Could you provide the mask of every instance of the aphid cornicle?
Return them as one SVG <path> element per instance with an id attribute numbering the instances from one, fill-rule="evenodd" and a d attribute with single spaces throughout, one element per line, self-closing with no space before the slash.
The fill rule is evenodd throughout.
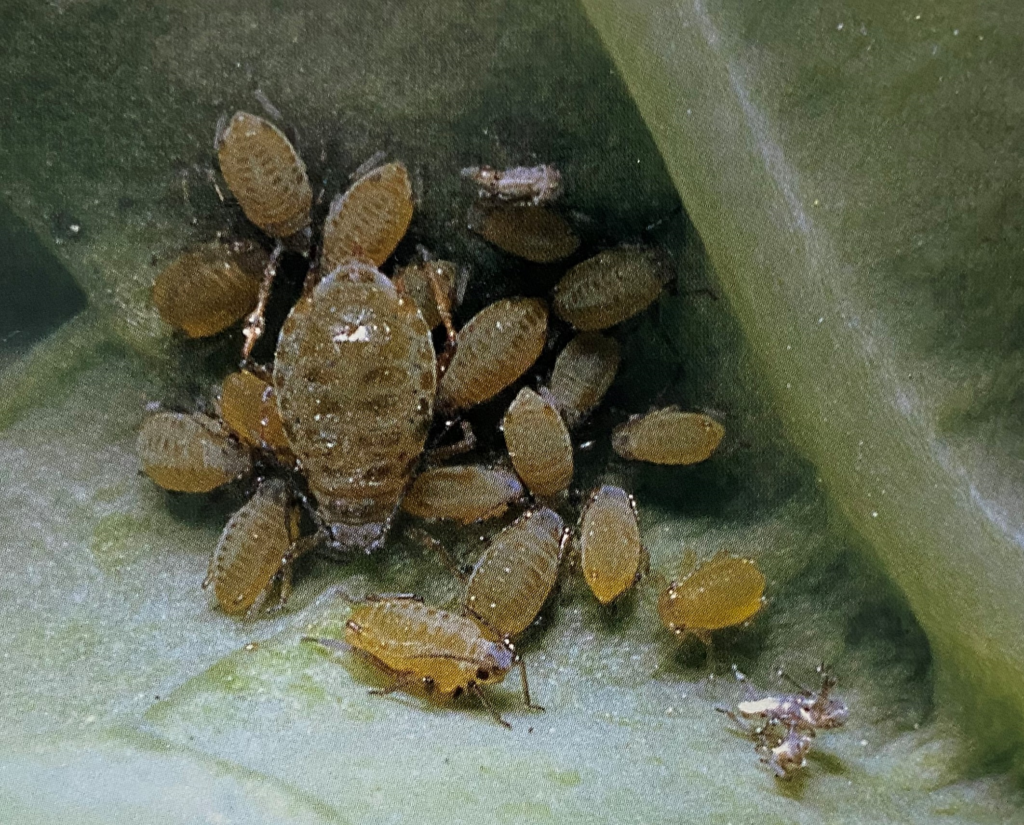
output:
<path id="1" fill-rule="evenodd" d="M 580 517 L 579 528 L 582 572 L 587 583 L 601 605 L 608 605 L 632 587 L 638 579 L 646 553 L 641 542 L 635 504 L 632 497 L 621 488 L 613 485 L 603 485 L 592 494 Z"/>
<path id="2" fill-rule="evenodd" d="M 278 606 L 284 606 L 290 594 L 292 562 L 296 559 L 290 552 L 299 536 L 299 510 L 286 483 L 278 479 L 270 479 L 263 483 L 252 498 L 231 517 L 222 534 L 212 557 L 204 588 L 212 584 L 213 592 L 220 607 L 226 613 L 251 617 L 258 613 L 276 586 L 280 588 Z"/>
<path id="3" fill-rule="evenodd" d="M 238 111 L 217 139 L 219 165 L 226 182 L 249 220 L 273 238 L 286 238 L 309 225 L 312 194 L 304 163 L 283 133 L 271 123 L 255 115 Z"/>
<path id="4" fill-rule="evenodd" d="M 159 412 L 147 417 L 143 423 L 137 442 L 137 450 L 144 472 L 156 483 L 165 489 L 182 492 L 206 492 L 223 485 L 251 472 L 252 464 L 250 453 L 229 436 L 217 420 L 206 415 Z"/>
<path id="5" fill-rule="evenodd" d="M 571 268 L 554 288 L 553 309 L 557 315 L 582 331 L 601 330 L 617 324 L 643 311 L 657 298 L 670 279 L 671 273 L 658 250 L 636 247 L 625 247 L 605 251 Z"/>
<path id="6" fill-rule="evenodd" d="M 555 200 L 561 192 L 562 183 L 561 174 L 553 165 L 547 164 L 534 167 L 513 167 L 501 170 L 488 166 L 468 167 L 461 170 L 462 177 L 478 185 L 478 196 L 482 198 L 491 198 L 501 201 L 527 204 L 538 206 Z"/>
<path id="7" fill-rule="evenodd" d="M 507 205 L 487 206 L 476 205 L 470 211 L 468 217 L 468 227 L 488 242 L 513 255 L 537 263 L 548 263 L 566 258 L 573 254 L 579 246 L 580 240 L 565 220 L 555 212 L 544 207 Z"/>
<path id="8" fill-rule="evenodd" d="M 270 450 L 279 454 L 290 454 L 290 447 L 279 415 L 274 388 L 270 383 L 247 370 L 242 370 L 228 375 L 222 383 L 220 399 L 220 414 L 224 423 L 241 441 L 252 446 Z"/>
<path id="9" fill-rule="evenodd" d="M 503 419 L 502 428 L 511 461 L 517 473 L 535 496 L 554 496 L 567 488 L 572 480 L 574 469 L 572 442 L 563 420 L 551 402 L 528 387 L 524 387 L 513 401 Z"/>
<path id="10" fill-rule="evenodd" d="M 468 582 L 464 604 L 467 611 L 480 620 L 487 629 L 498 637 L 514 637 L 527 628 L 534 620 L 550 594 L 557 578 L 566 536 L 563 521 L 558 514 L 547 508 L 540 508 L 521 517 L 491 540 L 487 548 L 476 564 Z"/>
<path id="11" fill-rule="evenodd" d="M 262 266 L 254 253 L 236 253 L 221 243 L 209 243 L 178 256 L 159 273 L 154 283 L 152 294 L 153 302 L 164 321 L 192 338 L 206 337 L 219 333 L 245 316 L 256 306 L 260 287 L 260 270 Z"/>
<path id="12" fill-rule="evenodd" d="M 616 340 L 597 333 L 581 333 L 572 339 L 557 357 L 549 383 L 549 390 L 570 428 L 574 427 L 592 410 L 598 405 L 615 378 L 620 362 L 620 349 Z"/>
<path id="13" fill-rule="evenodd" d="M 489 399 L 523 375 L 541 354 L 546 340 L 548 313 L 544 300 L 529 298 L 513 298 L 496 301 L 477 313 L 459 333 L 457 349 L 438 387 L 438 407 L 447 410 L 466 409 Z"/>
<path id="14" fill-rule="evenodd" d="M 328 275 L 294 306 L 283 326 L 276 351 L 274 379 L 279 411 L 291 448 L 299 460 L 317 504 L 319 520 L 330 533 L 329 550 L 372 549 L 382 540 L 414 465 L 422 451 L 431 421 L 436 387 L 436 360 L 429 330 L 412 300 L 399 295 L 391 282 L 371 265 L 352 260 Z"/>
<path id="15" fill-rule="evenodd" d="M 356 181 L 348 190 L 333 200 L 323 231 L 322 268 L 328 272 L 350 258 L 366 261 L 376 266 L 382 265 L 405 235 L 413 215 L 413 194 L 407 170 L 402 163 L 392 162 L 371 170 Z"/>
<path id="16" fill-rule="evenodd" d="M 491 707 L 479 685 L 500 683 L 512 667 L 520 666 L 524 702 L 527 707 L 541 709 L 531 704 L 525 668 L 509 639 L 491 639 L 485 636 L 478 625 L 470 619 L 425 604 L 413 598 L 380 597 L 357 604 L 346 622 L 345 643 L 366 656 L 376 665 L 395 679 L 394 685 L 378 693 L 419 686 L 430 695 L 456 698 L 467 690 L 474 693 L 497 721 L 505 727 L 511 726 Z M 334 639 L 318 637 L 303 637 L 332 650 L 344 650 L 344 644 Z"/>
<path id="17" fill-rule="evenodd" d="M 675 407 L 668 407 L 632 418 L 614 429 L 612 436 L 612 445 L 615 452 L 623 458 L 659 464 L 682 465 L 698 463 L 707 459 L 712 455 L 724 436 L 726 430 L 718 421 L 704 414 L 684 412 Z"/>
<path id="18" fill-rule="evenodd" d="M 524 490 L 518 478 L 508 471 L 477 466 L 451 466 L 428 469 L 417 475 L 402 501 L 402 509 L 411 514 L 423 518 L 452 520 L 465 524 L 500 516 L 510 504 L 523 496 Z"/>

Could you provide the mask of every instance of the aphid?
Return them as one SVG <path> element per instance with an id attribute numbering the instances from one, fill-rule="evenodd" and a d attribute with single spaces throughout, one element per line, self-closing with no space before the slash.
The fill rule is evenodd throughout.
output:
<path id="1" fill-rule="evenodd" d="M 270 479 L 263 483 L 252 498 L 228 520 L 212 557 L 207 577 L 203 584 L 204 589 L 212 584 L 215 597 L 222 610 L 230 614 L 245 614 L 248 619 L 257 614 L 276 586 L 280 590 L 278 606 L 283 606 L 290 595 L 292 564 L 296 557 L 292 551 L 299 536 L 299 510 L 286 483 L 278 479 Z"/>
<path id="2" fill-rule="evenodd" d="M 632 587 L 639 578 L 646 554 L 641 542 L 635 503 L 632 497 L 618 486 L 604 485 L 592 494 L 581 516 L 579 524 L 582 569 L 585 580 L 600 603 L 607 606 Z"/>
<path id="3" fill-rule="evenodd" d="M 734 556 L 721 551 L 713 557 L 702 563 L 677 582 L 673 581 L 659 598 L 658 613 L 665 627 L 680 637 L 691 634 L 709 644 L 711 631 L 741 624 L 751 618 L 763 607 L 764 577 L 752 559 Z"/>
<path id="4" fill-rule="evenodd" d="M 145 418 L 137 442 L 137 449 L 143 470 L 155 483 L 168 490 L 197 493 L 212 490 L 250 472 L 252 468 L 251 454 L 229 436 L 216 419 L 200 414 L 187 414 L 168 412 L 159 412 Z"/>
<path id="5" fill-rule="evenodd" d="M 449 519 L 465 524 L 500 516 L 510 504 L 523 496 L 523 488 L 518 478 L 508 471 L 477 466 L 450 466 L 425 470 L 417 476 L 402 500 L 402 510 L 419 517 L 435 519 Z"/>
<path id="6" fill-rule="evenodd" d="M 312 194 L 304 163 L 283 133 L 271 123 L 255 115 L 238 111 L 219 135 L 217 141 L 219 165 L 226 182 L 249 220 L 273 238 L 286 238 L 309 225 Z"/>
<path id="7" fill-rule="evenodd" d="M 336 197 L 332 203 L 323 231 L 322 268 L 327 273 L 347 260 L 353 258 L 369 262 L 378 267 L 389 257 L 406 233 L 413 214 L 413 195 L 406 166 L 394 161 L 372 170 L 360 178 L 344 193 Z"/>
<path id="8" fill-rule="evenodd" d="M 291 448 L 299 460 L 317 504 L 319 517 L 331 534 L 330 550 L 372 549 L 381 541 L 414 465 L 422 451 L 431 421 L 436 387 L 436 361 L 429 329 L 412 301 L 399 295 L 391 282 L 369 264 L 350 261 L 327 276 L 295 305 L 283 326 L 276 352 L 274 380 L 282 422 Z"/>
<path id="9" fill-rule="evenodd" d="M 429 328 L 434 329 L 445 321 L 439 308 L 439 302 L 442 306 L 452 303 L 458 274 L 457 266 L 449 261 L 427 260 L 397 268 L 393 280 L 413 301 L 419 309 Z M 440 291 L 440 297 L 435 291 L 434 283 Z"/>
<path id="10" fill-rule="evenodd" d="M 704 414 L 682 412 L 676 407 L 668 407 L 643 415 L 631 417 L 627 422 L 616 427 L 612 434 L 612 447 L 622 458 L 659 464 L 682 465 L 698 463 L 710 457 L 718 446 L 725 434 L 724 427 L 714 419 Z"/>
<path id="11" fill-rule="evenodd" d="M 528 298 L 501 299 L 485 308 L 472 318 L 460 332 L 456 352 L 439 383 L 437 405 L 446 410 L 466 409 L 489 399 L 523 375 L 541 354 L 546 340 L 548 312 L 546 303 L 542 299 Z"/>
<path id="12" fill-rule="evenodd" d="M 563 217 L 547 208 L 534 206 L 519 206 L 502 204 L 488 207 L 474 206 L 468 215 L 468 227 L 490 243 L 513 255 L 536 263 L 548 263 L 566 258 L 573 254 L 579 246 L 580 240 Z"/>
<path id="13" fill-rule="evenodd" d="M 542 165 L 534 167 L 513 167 L 502 171 L 486 165 L 477 167 L 469 167 L 461 170 L 461 176 L 477 185 L 479 197 L 511 202 L 526 203 L 537 206 L 553 201 L 561 193 L 561 174 L 553 165 Z"/>
<path id="14" fill-rule="evenodd" d="M 470 619 L 423 603 L 413 598 L 380 597 L 357 604 L 346 624 L 345 643 L 363 654 L 395 680 L 392 686 L 376 693 L 385 694 L 397 689 L 406 689 L 419 686 L 430 695 L 456 698 L 466 691 L 473 692 L 497 721 L 505 727 L 511 727 L 490 705 L 479 685 L 500 683 L 512 667 L 520 666 L 524 702 L 527 707 L 541 709 L 531 704 L 525 668 L 513 645 L 507 638 L 493 640 L 485 636 L 478 625 Z M 344 650 L 344 643 L 330 638 L 303 637 L 332 650 Z"/>
<path id="15" fill-rule="evenodd" d="M 467 611 L 498 637 L 515 637 L 533 622 L 549 595 L 556 581 L 566 536 L 562 519 L 558 514 L 546 507 L 526 514 L 493 538 L 476 565 L 469 579 L 464 603 Z"/>
<path id="16" fill-rule="evenodd" d="M 566 489 L 571 482 L 574 470 L 572 443 L 564 422 L 552 403 L 528 387 L 523 387 L 503 417 L 502 427 L 510 458 L 517 473 L 534 495 L 552 496 Z"/>
<path id="17" fill-rule="evenodd" d="M 154 304 L 163 320 L 192 338 L 211 336 L 222 331 L 242 318 L 256 306 L 260 287 L 259 270 L 253 255 L 237 254 L 220 243 L 210 243 L 181 255 L 161 270 L 154 283 L 152 295 Z"/>
<path id="18" fill-rule="evenodd" d="M 570 428 L 574 427 L 592 410 L 598 405 L 615 378 L 620 362 L 620 348 L 615 340 L 597 333 L 581 333 L 571 340 L 556 360 L 549 384 L 549 390 Z"/>
<path id="19" fill-rule="evenodd" d="M 603 252 L 571 268 L 554 288 L 553 308 L 556 314 L 581 331 L 601 330 L 622 322 L 644 310 L 658 297 L 670 278 L 670 273 L 662 257 L 656 250 L 636 247 L 625 247 Z"/>
<path id="20" fill-rule="evenodd" d="M 274 387 L 268 382 L 245 369 L 229 375 L 223 380 L 220 399 L 220 415 L 226 426 L 244 443 L 279 453 L 290 454 L 290 447 L 279 415 Z"/>
<path id="21" fill-rule="evenodd" d="M 823 668 L 819 666 L 818 670 L 822 677 L 821 689 L 816 693 L 798 685 L 800 693 L 767 697 L 757 700 L 750 700 L 738 703 L 737 710 L 742 717 L 750 719 L 763 719 L 770 723 L 780 723 L 794 726 L 803 731 L 841 727 L 847 721 L 849 714 L 848 706 L 841 700 L 830 695 L 836 684 L 836 679 Z"/>
<path id="22" fill-rule="evenodd" d="M 796 727 L 791 725 L 778 743 L 773 746 L 771 740 L 759 744 L 755 749 L 762 753 L 761 758 L 773 771 L 779 779 L 790 779 L 806 766 L 806 756 L 810 749 L 814 738 L 813 733 L 801 732 Z"/>

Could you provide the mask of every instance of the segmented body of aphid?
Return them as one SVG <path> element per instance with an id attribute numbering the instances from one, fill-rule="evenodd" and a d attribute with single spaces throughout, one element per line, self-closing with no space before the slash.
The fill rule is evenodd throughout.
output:
<path id="1" fill-rule="evenodd" d="M 635 504 L 631 496 L 618 486 L 604 485 L 592 494 L 581 516 L 579 526 L 582 570 L 584 577 L 595 596 L 603 604 L 608 605 L 633 586 L 638 579 L 644 558 L 644 550 L 641 542 Z"/>
<path id="2" fill-rule="evenodd" d="M 509 504 L 523 497 L 523 488 L 518 478 L 508 471 L 477 466 L 451 466 L 425 470 L 417 476 L 402 500 L 402 508 L 407 512 L 423 518 L 449 519 L 465 524 L 496 517 L 504 513 Z"/>
<path id="3" fill-rule="evenodd" d="M 712 558 L 702 563 L 678 582 L 674 582 L 661 594 L 658 604 L 658 613 L 665 627 L 679 636 L 690 633 L 706 639 L 710 631 L 741 624 L 754 616 L 762 607 L 766 579 L 752 559 L 734 556 L 721 551 Z"/>
<path id="4" fill-rule="evenodd" d="M 612 435 L 612 446 L 616 453 L 624 458 L 659 464 L 682 465 L 697 463 L 705 460 L 711 456 L 724 437 L 725 429 L 718 421 L 704 414 L 683 412 L 673 406 L 638 416 L 615 428 Z"/>
<path id="5" fill-rule="evenodd" d="M 615 378 L 620 362 L 620 349 L 616 340 L 597 333 L 581 333 L 572 339 L 557 357 L 549 384 L 549 390 L 570 428 L 574 427 L 592 410 L 598 405 Z"/>
<path id="6" fill-rule="evenodd" d="M 579 246 L 580 240 L 566 221 L 560 215 L 545 207 L 505 205 L 492 206 L 477 205 L 472 208 L 468 217 L 469 228 L 490 243 L 513 255 L 536 263 L 548 263 L 566 258 L 573 254 Z"/>
<path id="7" fill-rule="evenodd" d="M 244 443 L 283 454 L 290 454 L 290 448 L 278 411 L 275 391 L 270 383 L 249 371 L 243 370 L 228 375 L 223 381 L 220 398 L 220 414 L 225 425 Z"/>
<path id="8" fill-rule="evenodd" d="M 513 401 L 504 417 L 502 427 L 510 458 L 517 473 L 534 495 L 553 496 L 565 490 L 571 482 L 574 470 L 573 449 L 569 433 L 561 417 L 551 402 L 528 387 L 524 387 Z"/>
<path id="9" fill-rule="evenodd" d="M 137 450 L 143 470 L 155 483 L 168 490 L 184 492 L 207 492 L 252 471 L 251 454 L 229 436 L 217 420 L 205 415 L 159 412 L 147 417 L 143 423 L 137 442 Z"/>

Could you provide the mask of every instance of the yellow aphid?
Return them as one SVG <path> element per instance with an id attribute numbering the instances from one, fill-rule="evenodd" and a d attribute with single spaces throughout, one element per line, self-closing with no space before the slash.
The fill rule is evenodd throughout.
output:
<path id="1" fill-rule="evenodd" d="M 523 496 L 523 488 L 517 477 L 508 471 L 477 466 L 453 466 L 428 469 L 417 476 L 402 501 L 403 510 L 421 518 L 454 520 L 464 524 L 500 516 L 510 504 Z"/>
<path id="2" fill-rule="evenodd" d="M 263 483 L 254 496 L 231 517 L 223 532 L 213 555 L 204 588 L 212 584 L 215 597 L 222 610 L 232 615 L 245 614 L 250 617 L 258 613 L 276 586 L 280 588 L 279 606 L 286 602 L 290 593 L 293 556 L 291 551 L 299 535 L 299 511 L 285 482 L 272 478 Z"/>
<path id="3" fill-rule="evenodd" d="M 571 268 L 555 287 L 553 308 L 556 314 L 580 330 L 588 331 L 605 329 L 636 315 L 650 305 L 660 294 L 669 279 L 669 273 L 662 257 L 653 249 L 630 247 L 606 251 Z"/>
<path id="4" fill-rule="evenodd" d="M 765 578 L 752 559 L 734 556 L 722 551 L 712 558 L 702 563 L 678 582 L 673 582 L 659 598 L 658 613 L 665 627 L 677 635 L 693 634 L 707 642 L 712 631 L 741 624 L 755 615 L 764 604 Z"/>
<path id="5" fill-rule="evenodd" d="M 256 306 L 260 285 L 260 270 L 255 255 L 236 254 L 222 244 L 211 243 L 180 255 L 163 269 L 156 278 L 152 294 L 154 304 L 163 320 L 193 338 L 206 337 L 220 332 L 245 316 Z"/>
<path id="6" fill-rule="evenodd" d="M 534 495 L 552 496 L 566 489 L 572 480 L 574 468 L 572 443 L 564 422 L 551 402 L 525 386 L 513 401 L 504 417 L 502 427 L 510 458 L 516 471 Z"/>
<path id="7" fill-rule="evenodd" d="M 542 508 L 523 516 L 492 539 L 487 549 L 476 564 L 469 580 L 464 604 L 468 612 L 480 620 L 484 626 L 498 637 L 513 637 L 525 630 L 534 620 L 548 597 L 557 579 L 565 536 L 564 525 L 560 515 L 547 508 Z"/>
<path id="8" fill-rule="evenodd" d="M 413 215 L 413 194 L 407 170 L 402 163 L 394 162 L 377 167 L 358 179 L 348 190 L 333 201 L 323 231 L 322 268 L 327 273 L 350 258 L 362 260 L 379 267 L 392 253 L 407 231 Z"/>
<path id="9" fill-rule="evenodd" d="M 615 340 L 597 333 L 581 333 L 574 338 L 557 357 L 549 384 L 549 390 L 570 428 L 574 426 L 599 404 L 615 378 L 620 362 L 620 348 Z"/>
<path id="10" fill-rule="evenodd" d="M 193 493 L 206 492 L 249 473 L 252 468 L 250 453 L 229 436 L 217 420 L 205 415 L 159 412 L 145 418 L 137 443 L 137 449 L 143 470 L 155 483 L 168 490 Z"/>
<path id="11" fill-rule="evenodd" d="M 564 218 L 546 207 L 503 205 L 487 207 L 478 205 L 471 209 L 468 220 L 469 228 L 490 243 L 513 255 L 536 263 L 548 263 L 566 258 L 573 254 L 579 246 L 580 241 Z"/>
<path id="12" fill-rule="evenodd" d="M 682 412 L 675 406 L 654 411 L 645 415 L 631 417 L 629 421 L 615 428 L 612 435 L 612 445 L 615 452 L 623 458 L 659 464 L 682 465 L 698 463 L 710 457 L 718 446 L 725 434 L 725 428 L 714 419 L 704 414 Z"/>
<path id="13" fill-rule="evenodd" d="M 225 180 L 249 220 L 272 237 L 285 238 L 309 225 L 312 194 L 304 163 L 283 133 L 274 125 L 260 117 L 238 111 L 218 138 L 218 160 Z"/>
<path id="14" fill-rule="evenodd" d="M 593 493 L 581 516 L 579 524 L 582 569 L 585 580 L 601 604 L 609 604 L 626 592 L 638 579 L 646 555 L 641 541 L 634 499 L 621 488 L 606 484 Z"/>
<path id="15" fill-rule="evenodd" d="M 429 328 L 434 329 L 442 323 L 443 319 L 438 307 L 439 299 L 446 304 L 450 304 L 453 298 L 458 271 L 455 264 L 449 261 L 432 260 L 411 264 L 397 269 L 393 279 L 402 291 L 409 296 L 420 310 Z M 432 280 L 440 290 L 440 296 L 436 295 Z"/>
<path id="16" fill-rule="evenodd" d="M 243 443 L 280 453 L 291 453 L 279 414 L 274 388 L 269 382 L 246 370 L 228 374 L 223 382 L 220 399 L 220 415 L 225 424 Z"/>
<path id="17" fill-rule="evenodd" d="M 489 399 L 523 375 L 541 354 L 546 340 L 548 313 L 547 305 L 543 300 L 531 298 L 513 298 L 496 301 L 474 316 L 459 333 L 457 350 L 438 386 L 438 406 L 447 410 L 466 409 Z"/>

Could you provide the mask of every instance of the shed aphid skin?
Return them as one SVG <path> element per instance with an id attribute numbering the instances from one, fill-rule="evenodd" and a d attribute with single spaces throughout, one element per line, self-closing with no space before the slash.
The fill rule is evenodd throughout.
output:
<path id="1" fill-rule="evenodd" d="M 292 563 L 310 545 L 299 542 L 299 509 L 286 482 L 271 478 L 263 483 L 252 498 L 231 517 L 222 534 L 213 555 L 203 589 L 212 585 L 217 603 L 225 613 L 254 618 L 276 588 L 280 590 L 277 606 L 282 607 L 288 600 L 291 589 Z"/>
<path id="2" fill-rule="evenodd" d="M 534 495 L 546 497 L 554 496 L 568 488 L 574 473 L 573 446 L 564 422 L 551 401 L 525 386 L 510 405 L 503 419 L 502 428 L 511 461 L 517 473 Z"/>
<path id="3" fill-rule="evenodd" d="M 439 383 L 437 401 L 439 408 L 449 411 L 466 409 L 488 400 L 521 377 L 535 362 L 543 350 L 547 334 L 548 309 L 544 300 L 533 298 L 512 298 L 496 301 L 477 313 L 459 333 L 457 349 Z"/>
<path id="4" fill-rule="evenodd" d="M 422 518 L 451 520 L 464 524 L 494 518 L 503 514 L 510 504 L 522 498 L 524 491 L 519 479 L 511 472 L 477 466 L 452 466 L 428 469 L 417 475 L 402 500 L 402 510 Z"/>
<path id="5" fill-rule="evenodd" d="M 322 269 L 328 272 L 352 258 L 368 262 L 379 268 L 390 256 L 405 234 L 411 221 L 414 208 L 412 189 L 406 167 L 401 162 L 392 162 L 373 169 L 361 177 L 345 192 L 334 199 L 323 229 Z"/>
<path id="6" fill-rule="evenodd" d="M 240 441 L 255 447 L 271 451 L 278 455 L 288 457 L 291 451 L 278 411 L 275 391 L 271 383 L 246 369 L 230 374 L 224 379 L 219 400 L 221 417 L 224 423 Z"/>
<path id="7" fill-rule="evenodd" d="M 784 725 L 776 720 L 753 728 L 733 712 L 726 708 L 717 706 L 716 710 L 728 716 L 743 732 L 754 740 L 755 750 L 760 756 L 761 762 L 767 765 L 780 780 L 788 780 L 793 778 L 806 767 L 806 758 L 814 741 L 815 733 L 813 729 L 807 730 L 793 724 Z"/>
<path id="8" fill-rule="evenodd" d="M 568 534 L 560 516 L 549 508 L 542 508 L 525 514 L 491 540 L 487 548 L 476 564 L 468 581 L 464 604 L 467 612 L 479 620 L 485 628 L 497 638 L 516 637 L 533 622 L 550 594 L 557 579 L 563 551 Z"/>
<path id="9" fill-rule="evenodd" d="M 842 726 L 850 716 L 848 706 L 841 700 L 831 695 L 837 680 L 820 665 L 818 671 L 822 677 L 822 684 L 817 693 L 801 687 L 799 693 L 768 697 L 738 703 L 737 711 L 743 718 L 765 720 L 767 724 L 778 723 L 794 726 L 801 731 L 828 730 Z"/>
<path id="10" fill-rule="evenodd" d="M 592 592 L 602 605 L 609 605 L 621 596 L 638 581 L 646 558 L 646 553 L 641 542 L 634 498 L 618 486 L 603 485 L 592 493 L 579 521 L 580 559 L 584 577 Z"/>
<path id="11" fill-rule="evenodd" d="M 572 339 L 557 357 L 549 383 L 549 390 L 570 429 L 576 426 L 598 405 L 613 382 L 621 361 L 620 348 L 615 339 L 596 333 L 581 333 Z"/>
<path id="12" fill-rule="evenodd" d="M 680 411 L 677 407 L 669 407 L 634 417 L 615 428 L 612 434 L 612 447 L 617 454 L 626 459 L 666 465 L 687 465 L 701 462 L 709 458 L 718 447 L 725 433 L 725 429 L 719 422 L 707 415 Z"/>
<path id="13" fill-rule="evenodd" d="M 641 312 L 657 299 L 671 278 L 671 271 L 659 250 L 639 247 L 625 247 L 605 251 L 571 268 L 553 289 L 553 308 L 555 313 L 581 331 L 601 330 L 615 325 Z"/>
<path id="14" fill-rule="evenodd" d="M 552 165 L 547 164 L 534 167 L 512 167 L 501 171 L 489 166 L 468 167 L 461 170 L 461 176 L 477 185 L 479 198 L 539 206 L 553 201 L 561 194 L 562 184 L 561 173 Z"/>
<path id="15" fill-rule="evenodd" d="M 191 338 L 200 338 L 217 334 L 246 316 L 257 304 L 260 286 L 259 270 L 262 265 L 256 253 L 238 253 L 221 243 L 209 243 L 178 256 L 159 273 L 153 285 L 152 299 L 162 319 Z"/>
<path id="16" fill-rule="evenodd" d="M 137 442 L 137 450 L 143 470 L 155 483 L 167 490 L 196 493 L 209 491 L 250 473 L 253 469 L 249 450 L 230 437 L 217 420 L 199 413 L 191 414 L 168 412 L 156 412 L 144 420 Z"/>
<path id="17" fill-rule="evenodd" d="M 506 204 L 490 205 L 477 204 L 470 209 L 467 218 L 468 228 L 496 247 L 508 253 L 532 262 L 549 263 L 569 257 L 577 250 L 581 241 L 564 218 L 548 208 L 537 206 L 519 206 Z"/>
<path id="18" fill-rule="evenodd" d="M 658 604 L 659 617 L 666 628 L 678 636 L 694 635 L 706 643 L 710 642 L 710 632 L 744 623 L 758 613 L 764 602 L 765 578 L 752 559 L 734 556 L 721 550 L 712 558 L 700 564 L 679 581 L 673 581 L 661 595 Z"/>
<path id="19" fill-rule="evenodd" d="M 429 695 L 440 698 L 456 698 L 468 691 L 474 694 L 497 722 L 507 728 L 512 727 L 489 703 L 480 685 L 500 683 L 514 666 L 520 668 L 524 704 L 531 709 L 544 710 L 531 702 L 525 667 L 509 638 L 489 639 L 473 620 L 426 604 L 414 597 L 394 597 L 382 596 L 365 600 L 354 608 L 346 624 L 345 642 L 329 638 L 305 636 L 302 640 L 314 642 L 333 651 L 343 651 L 347 645 L 364 655 L 379 668 L 394 679 L 393 685 L 377 694 L 386 694 L 398 689 L 419 687 Z"/>
<path id="20" fill-rule="evenodd" d="M 284 323 L 276 351 L 274 381 L 282 423 L 292 449 L 299 460 L 317 504 L 319 520 L 330 535 L 329 551 L 363 550 L 369 552 L 380 544 L 425 442 L 432 417 L 436 383 L 436 360 L 429 330 L 411 299 L 399 295 L 392 283 L 372 266 L 352 260 L 325 277 L 310 293 L 300 298 Z"/>

